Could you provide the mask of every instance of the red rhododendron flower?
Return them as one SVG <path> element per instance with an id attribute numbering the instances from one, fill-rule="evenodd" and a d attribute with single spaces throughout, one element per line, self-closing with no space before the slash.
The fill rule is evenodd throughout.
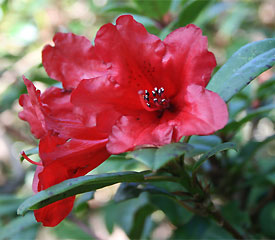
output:
<path id="1" fill-rule="evenodd" d="M 142 24 L 138 23 L 130 16 L 125 15 L 118 18 L 115 25 L 109 24 L 104 25 L 97 33 L 94 47 L 84 37 L 68 34 L 57 34 L 54 39 L 55 47 L 47 46 L 43 52 L 44 66 L 50 76 L 62 82 L 65 88 L 75 88 L 72 94 L 71 102 L 83 110 L 86 114 L 86 123 L 95 124 L 102 130 L 109 134 L 109 140 L 106 146 L 109 152 L 115 154 L 131 150 L 138 146 L 158 146 L 179 141 L 183 136 L 211 134 L 217 130 L 223 128 L 229 118 L 226 103 L 215 93 L 206 89 L 216 63 L 214 55 L 207 50 L 207 38 L 203 36 L 199 28 L 191 24 L 173 31 L 162 41 L 156 36 L 148 33 Z"/>
<path id="2" fill-rule="evenodd" d="M 131 150 L 138 146 L 159 146 L 180 140 L 183 136 L 198 135 L 208 135 L 223 127 L 228 119 L 227 107 L 223 100 L 215 93 L 205 89 L 209 81 L 216 63 L 214 55 L 207 50 L 207 38 L 203 36 L 200 29 L 192 24 L 176 30 L 171 33 L 162 41 L 156 36 L 148 33 L 142 24 L 138 23 L 129 15 L 118 17 L 116 25 L 108 24 L 104 25 L 98 32 L 95 41 L 95 47 L 85 37 L 72 34 L 57 33 L 54 38 L 54 46 L 47 45 L 42 52 L 42 61 L 46 71 L 50 77 L 62 82 L 64 89 L 51 87 L 41 95 L 29 81 L 25 79 L 29 94 L 21 96 L 20 103 L 25 109 L 19 116 L 29 122 L 33 134 L 40 139 L 39 152 L 42 161 L 36 172 L 33 185 L 35 191 L 40 191 L 69 178 L 83 175 L 98 165 L 108 157 L 110 153 L 115 154 Z M 70 197 L 35 211 L 36 218 L 47 226 L 53 226 L 59 223 L 71 210 L 75 197 Z"/>
<path id="3" fill-rule="evenodd" d="M 107 140 L 106 136 L 98 132 L 96 128 L 92 127 L 87 127 L 83 125 L 81 111 L 74 107 L 70 102 L 70 98 L 71 92 L 54 87 L 49 88 L 41 95 L 39 90 L 36 90 L 33 84 L 28 79 L 24 78 L 25 85 L 27 86 L 28 93 L 21 96 L 19 102 L 24 109 L 19 115 L 20 118 L 29 122 L 31 130 L 35 137 L 40 139 L 39 148 L 39 153 L 41 160 L 37 167 L 33 183 L 33 188 L 34 192 L 40 191 L 59 183 L 67 179 L 84 175 L 96 167 L 109 157 L 110 154 L 106 151 L 106 144 Z M 34 211 L 35 216 L 38 222 L 42 222 L 44 226 L 55 226 L 60 222 L 69 214 L 72 209 L 75 197 L 69 197 Z M 23 155 L 27 160 L 28 158 L 24 153 Z"/>

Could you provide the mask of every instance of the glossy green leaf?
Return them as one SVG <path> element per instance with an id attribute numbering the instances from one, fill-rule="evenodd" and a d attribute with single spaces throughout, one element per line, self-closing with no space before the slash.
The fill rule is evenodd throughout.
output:
<path id="1" fill-rule="evenodd" d="M 222 97 L 224 101 L 228 101 L 237 93 L 259 75 L 263 72 L 271 68 L 275 63 L 275 39 L 271 38 L 248 44 L 243 47 L 236 52 L 216 73 L 212 78 L 210 82 L 206 88 L 217 93 Z"/>
<path id="2" fill-rule="evenodd" d="M 21 215 L 25 214 L 29 209 L 38 209 L 49 204 L 54 202 L 77 194 L 91 191 L 111 185 L 122 182 L 138 182 L 144 180 L 144 175 L 148 173 L 148 171 L 143 172 L 125 172 L 111 173 L 95 175 L 89 175 L 71 179 L 64 181 L 61 183 L 53 186 L 43 191 L 39 192 L 35 195 L 29 198 L 20 205 L 17 211 L 18 214 Z"/>
<path id="3" fill-rule="evenodd" d="M 196 162 L 192 168 L 192 170 L 193 172 L 198 170 L 199 167 L 209 158 L 219 152 L 222 151 L 230 149 L 234 149 L 237 150 L 237 147 L 235 143 L 230 142 L 226 142 L 216 146 L 210 150 L 208 151 L 200 157 L 200 159 Z"/>
<path id="4" fill-rule="evenodd" d="M 172 143 L 159 148 L 149 148 L 141 149 L 128 153 L 126 157 L 135 159 L 141 162 L 147 166 L 151 169 L 156 170 L 160 168 L 166 164 L 170 161 L 177 158 L 181 156 L 192 149 L 192 146 L 188 144 L 184 143 Z"/>

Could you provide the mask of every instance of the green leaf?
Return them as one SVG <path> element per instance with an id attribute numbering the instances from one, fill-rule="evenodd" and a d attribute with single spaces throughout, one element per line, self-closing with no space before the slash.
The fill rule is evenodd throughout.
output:
<path id="1" fill-rule="evenodd" d="M 122 13 L 126 14 L 125 13 L 137 14 L 140 12 L 135 8 L 134 8 L 130 5 L 126 5 L 124 2 L 123 4 L 118 2 L 119 3 L 110 3 L 106 5 L 106 6 L 101 9 L 101 12 L 105 13 L 114 12 L 118 13 Z"/>
<path id="2" fill-rule="evenodd" d="M 274 227 L 275 221 L 275 201 L 268 203 L 263 209 L 260 214 L 259 220 L 260 226 L 264 234 L 265 234 L 272 239 L 274 239 L 275 237 L 275 231 Z"/>
<path id="3" fill-rule="evenodd" d="M 74 209 L 75 211 L 79 211 L 84 208 L 85 210 L 85 207 L 88 207 L 87 201 L 88 201 L 94 198 L 94 195 L 95 191 L 91 191 L 80 195 L 76 200 L 74 204 Z"/>
<path id="4" fill-rule="evenodd" d="M 13 239 L 12 237 L 16 234 L 18 233 L 22 233 L 28 230 L 36 225 L 36 230 L 39 225 L 36 221 L 32 213 L 30 213 L 23 217 L 20 217 L 22 216 L 16 218 L 9 223 L 0 230 L 0 240 L 6 239 L 9 238 Z"/>
<path id="5" fill-rule="evenodd" d="M 188 144 L 184 143 L 174 143 L 166 145 L 165 145 L 159 148 L 149 148 L 141 149 L 128 153 L 126 157 L 135 159 L 139 161 L 147 166 L 152 170 L 156 170 L 160 168 L 170 161 L 177 158 L 181 156 L 192 149 L 192 146 Z"/>
<path id="6" fill-rule="evenodd" d="M 269 112 L 274 109 L 275 109 L 275 104 L 269 104 L 269 105 L 261 107 L 258 108 L 247 113 L 247 114 L 245 117 L 238 121 L 233 121 L 227 124 L 226 126 L 222 131 L 227 133 L 230 132 L 237 132 L 239 128 L 245 124 L 245 123 L 258 116 L 260 116 Z"/>
<path id="7" fill-rule="evenodd" d="M 80 227 L 73 223 L 65 219 L 65 220 L 55 227 L 51 229 L 58 239 L 69 239 L 82 240 L 86 239 L 89 240 L 93 239 L 90 235 L 83 231 Z"/>
<path id="8" fill-rule="evenodd" d="M 141 14 L 149 17 L 154 19 L 161 20 L 162 16 L 169 10 L 171 4 L 171 0 L 161 0 L 163 1 L 155 0 L 149 0 L 151 1 L 143 0 L 134 0 L 135 3 Z"/>
<path id="9" fill-rule="evenodd" d="M 185 26 L 186 25 L 193 22 L 199 15 L 201 12 L 211 1 L 207 0 L 209 1 L 194 0 L 196 1 L 188 1 L 184 6 L 182 10 L 179 14 L 178 18 L 172 25 L 172 27 L 173 29 Z"/>
<path id="10" fill-rule="evenodd" d="M 106 225 L 109 231 L 112 232 L 113 226 L 116 224 L 120 226 L 126 233 L 131 239 L 141 239 L 142 233 L 143 235 L 146 219 L 156 208 L 150 203 L 148 193 L 145 192 L 140 194 L 138 198 L 130 199 L 122 202 L 116 203 L 112 203 L 106 207 L 105 216 Z"/>
<path id="11" fill-rule="evenodd" d="M 193 214 L 178 204 L 176 200 L 171 198 L 171 197 L 163 195 L 150 195 L 150 199 L 151 203 L 159 209 L 163 211 L 168 218 L 172 223 L 173 225 L 177 226 L 181 226 L 186 223 L 192 218 Z"/>
<path id="12" fill-rule="evenodd" d="M 111 173 L 95 175 L 89 175 L 71 179 L 64 181 L 61 183 L 53 186 L 43 191 L 39 192 L 35 195 L 29 198 L 20 205 L 17 211 L 18 214 L 21 215 L 25 214 L 29 209 L 38 209 L 56 201 L 81 193 L 92 191 L 101 188 L 117 183 L 124 182 L 139 182 L 144 180 L 144 175 L 148 173 L 148 170 L 143 172 L 125 172 Z"/>
<path id="13" fill-rule="evenodd" d="M 16 82 L 8 86 L 5 90 L 5 91 L 0 94 L 0 112 L 2 112 L 10 108 L 11 108 L 12 104 L 18 99 L 21 94 L 25 93 L 26 89 L 24 84 L 23 81 L 16 81 Z"/>
<path id="14" fill-rule="evenodd" d="M 173 198 L 174 196 L 169 192 L 162 188 L 157 187 L 151 184 L 142 185 L 139 183 L 122 183 L 117 191 L 115 195 L 114 200 L 116 202 L 124 201 L 129 199 L 138 197 L 142 192 L 147 192 L 151 194 L 165 195 L 166 195 Z"/>
<path id="15" fill-rule="evenodd" d="M 271 172 L 273 173 L 269 173 L 266 177 L 266 178 L 271 184 L 275 185 L 275 172 Z"/>
<path id="16" fill-rule="evenodd" d="M 25 200 L 17 197 L 13 195 L 8 195 L 0 194 L 0 217 L 8 215 L 14 215 L 16 211 L 16 210 L 20 204 Z"/>
<path id="17" fill-rule="evenodd" d="M 201 156 L 199 160 L 193 165 L 192 170 L 193 172 L 198 170 L 199 167 L 209 158 L 219 152 L 222 151 L 230 149 L 234 149 L 237 150 L 237 147 L 235 143 L 230 142 L 226 142 L 216 146 Z"/>
<path id="18" fill-rule="evenodd" d="M 220 138 L 218 136 L 214 135 L 210 135 L 206 136 L 192 136 L 189 142 L 189 143 L 193 148 L 191 151 L 186 154 L 186 157 L 193 157 L 200 154 L 204 153 L 207 151 L 208 151 L 214 147 L 222 142 Z"/>
<path id="19" fill-rule="evenodd" d="M 173 234 L 171 238 L 172 239 L 205 239 L 203 237 L 206 231 L 210 226 L 210 225 L 209 221 L 205 218 L 200 216 L 195 215 L 187 224 L 185 224 L 179 228 L 176 229 Z"/>
<path id="20" fill-rule="evenodd" d="M 216 73 L 212 78 L 210 82 L 206 88 L 217 93 L 222 97 L 224 101 L 228 101 L 237 93 L 243 88 L 247 85 L 255 78 L 263 72 L 271 68 L 275 63 L 275 39 L 270 38 L 260 41 L 254 42 L 244 46 L 235 53 Z"/>

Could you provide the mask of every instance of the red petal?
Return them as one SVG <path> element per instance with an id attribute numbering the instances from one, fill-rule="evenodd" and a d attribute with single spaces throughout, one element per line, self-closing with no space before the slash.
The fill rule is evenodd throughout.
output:
<path id="1" fill-rule="evenodd" d="M 44 207 L 34 211 L 35 217 L 38 222 L 42 222 L 43 226 L 53 227 L 60 223 L 72 210 L 75 197 L 68 197 L 70 198 L 63 199 Z M 38 187 L 38 191 L 44 190 L 51 186 L 59 183 L 69 178 L 67 169 L 63 165 L 58 162 L 54 162 L 54 163 L 48 166 L 43 168 L 43 169 L 38 175 L 39 180 Z"/>
<path id="2" fill-rule="evenodd" d="M 201 29 L 192 24 L 190 24 L 185 27 L 177 29 L 168 35 L 164 40 L 166 47 L 167 51 L 163 61 L 166 71 L 175 84 L 178 83 L 179 88 L 183 89 L 191 84 L 196 84 L 205 87 L 208 83 L 210 79 L 212 71 L 216 65 L 215 55 L 207 50 L 208 46 L 207 39 L 204 35 L 203 37 Z"/>
<path id="3" fill-rule="evenodd" d="M 60 200 L 51 204 L 34 211 L 35 219 L 36 217 L 37 222 L 42 222 L 43 226 L 50 227 L 54 227 L 60 223 L 64 218 L 68 216 L 72 209 L 74 204 L 75 196 L 74 196 L 61 200 Z"/>
<path id="4" fill-rule="evenodd" d="M 101 75 L 101 72 L 105 70 L 108 67 L 95 59 L 93 51 L 93 47 L 91 43 L 88 39 L 83 36 L 78 36 L 74 34 L 70 33 L 57 33 L 53 39 L 55 46 L 46 45 L 42 53 L 42 61 L 46 71 L 50 77 L 59 81 L 63 83 L 64 88 L 69 89 L 74 89 L 81 80 Z"/>
<path id="5" fill-rule="evenodd" d="M 36 193 L 38 192 L 38 185 L 39 181 L 38 174 L 42 172 L 44 168 L 43 166 L 38 165 L 36 168 L 36 169 L 33 180 L 32 187 L 33 192 Z"/>
<path id="6" fill-rule="evenodd" d="M 39 154 L 42 160 L 44 166 L 51 164 L 53 162 L 57 161 L 66 163 L 66 169 L 76 169 L 86 167 L 92 169 L 99 165 L 108 158 L 109 154 L 108 155 L 105 146 L 108 139 L 83 140 L 77 139 L 68 139 L 67 141 L 57 136 L 48 135 L 41 140 L 39 146 Z M 102 155 L 97 155 L 99 151 Z"/>
<path id="7" fill-rule="evenodd" d="M 166 123 L 161 124 L 155 114 L 156 113 L 142 113 L 142 115 L 136 117 L 132 116 L 124 116 L 113 126 L 111 135 L 109 137 L 109 141 L 107 144 L 107 148 L 110 153 L 115 154 L 121 153 L 127 151 L 133 150 L 137 146 L 159 146 L 167 144 L 171 142 L 173 132 L 173 128 Z"/>
<path id="8" fill-rule="evenodd" d="M 144 109 L 139 99 L 138 94 L 131 94 L 131 91 L 128 92 L 128 89 L 120 87 L 114 84 L 104 77 L 99 77 L 101 78 L 83 80 L 73 92 L 71 99 L 72 103 L 82 109 L 86 116 L 86 122 L 87 122 L 97 116 L 96 121 L 96 126 L 102 131 L 109 133 L 113 125 L 118 118 L 123 114 L 128 114 L 136 110 Z"/>
<path id="9" fill-rule="evenodd" d="M 149 90 L 154 88 L 152 87 L 165 87 L 165 80 L 161 77 L 162 73 L 162 58 L 165 53 L 165 47 L 161 40 L 156 36 L 148 33 L 144 26 L 134 20 L 132 16 L 126 15 L 119 17 L 116 22 L 116 25 L 108 24 L 104 25 L 98 32 L 95 39 L 95 50 L 98 56 L 99 56 L 106 62 L 112 63 L 112 71 L 117 75 L 112 79 L 122 86 L 126 86 L 131 94 L 136 94 L 140 90 L 148 89 Z"/>
<path id="10" fill-rule="evenodd" d="M 224 127 L 228 120 L 228 115 L 227 106 L 219 95 L 211 91 L 207 90 L 200 86 L 194 85 L 190 85 L 187 89 L 187 93 L 185 96 L 184 106 L 182 106 L 181 112 L 173 119 L 169 121 L 169 124 L 175 126 L 174 140 L 179 141 L 182 136 L 201 135 L 206 135 L 211 134 L 216 131 Z"/>
<path id="11" fill-rule="evenodd" d="M 19 104 L 23 107 L 23 111 L 19 113 L 19 117 L 23 120 L 28 121 L 29 125 L 30 125 L 32 134 L 37 138 L 41 138 L 46 132 L 46 128 L 45 119 L 41 109 L 41 105 L 40 92 L 38 89 L 37 91 L 33 84 L 33 83 L 23 76 L 23 79 L 28 91 L 28 95 L 26 94 L 21 95 L 19 100 Z"/>

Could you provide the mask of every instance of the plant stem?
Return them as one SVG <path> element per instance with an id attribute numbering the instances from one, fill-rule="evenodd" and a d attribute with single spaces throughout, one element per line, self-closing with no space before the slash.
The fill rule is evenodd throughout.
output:
<path id="1" fill-rule="evenodd" d="M 188 143 L 191 137 L 192 136 L 185 136 L 183 142 L 184 143 Z"/>
<path id="2" fill-rule="evenodd" d="M 236 239 L 245 239 L 230 223 L 226 220 L 224 218 L 217 209 L 213 209 L 212 211 L 209 211 L 209 214 L 216 220 L 218 224 L 228 232 Z"/>

